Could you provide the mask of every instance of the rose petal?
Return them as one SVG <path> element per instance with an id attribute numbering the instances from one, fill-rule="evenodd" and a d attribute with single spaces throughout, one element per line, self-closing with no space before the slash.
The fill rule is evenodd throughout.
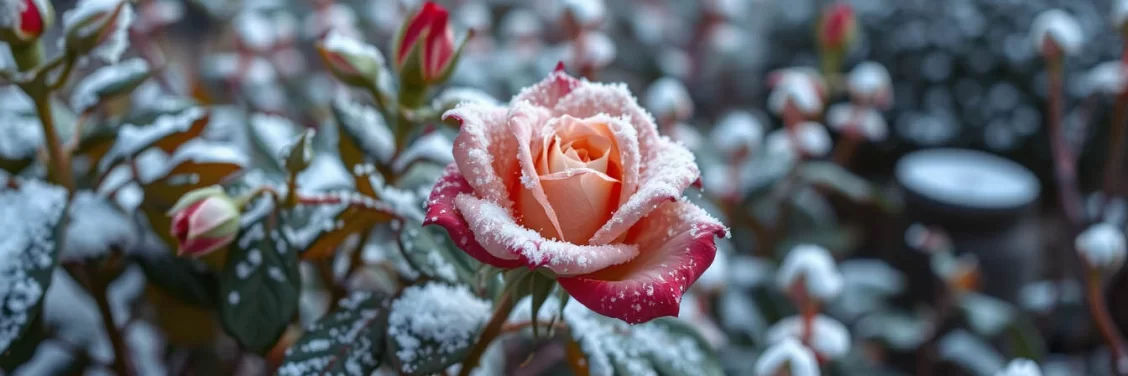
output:
<path id="1" fill-rule="evenodd" d="M 568 115 L 579 118 L 586 118 L 604 114 L 612 118 L 620 118 L 624 120 L 634 128 L 640 149 L 644 153 L 643 157 L 656 157 L 659 153 L 652 147 L 659 142 L 660 138 L 657 128 L 652 116 L 640 106 L 625 84 L 609 84 L 584 82 L 560 100 L 552 110 L 557 115 Z"/>
<path id="2" fill-rule="evenodd" d="M 562 70 L 558 69 L 550 74 L 544 79 L 536 84 L 525 88 L 512 99 L 510 103 L 528 102 L 533 105 L 548 108 L 550 109 L 555 106 L 559 100 L 570 93 L 577 87 L 587 83 L 569 75 Z"/>
<path id="3" fill-rule="evenodd" d="M 207 198 L 194 205 L 195 210 L 189 211 L 188 224 L 188 238 L 200 237 L 223 224 L 233 219 L 238 219 L 240 212 L 231 202 L 220 198 Z"/>
<path id="4" fill-rule="evenodd" d="M 236 234 L 226 236 L 213 238 L 209 237 L 191 238 L 179 244 L 177 254 L 180 256 L 191 256 L 196 257 L 205 255 L 226 246 L 235 239 Z"/>
<path id="5" fill-rule="evenodd" d="M 585 168 L 576 168 L 558 173 L 540 176 L 540 182 L 550 203 L 558 217 L 562 232 L 561 240 L 576 244 L 586 244 L 587 240 L 610 218 L 619 195 L 619 182 L 603 173 Z"/>
<path id="6" fill-rule="evenodd" d="M 511 105 L 511 110 L 508 123 L 509 130 L 517 141 L 516 150 L 517 161 L 520 168 L 520 187 L 518 208 L 520 214 L 538 223 L 545 218 L 562 238 L 563 234 L 558 218 L 546 195 L 540 183 L 531 148 L 532 140 L 544 140 L 544 133 L 551 132 L 551 128 L 543 125 L 548 121 L 549 114 L 545 110 L 524 102 L 520 102 Z"/>
<path id="7" fill-rule="evenodd" d="M 474 197 L 468 194 L 461 194 L 454 200 L 460 212 L 474 214 L 464 216 L 477 242 L 491 254 L 508 253 L 519 256 L 530 267 L 544 267 L 561 276 L 586 274 L 629 261 L 639 255 L 639 246 L 624 244 L 597 246 L 585 246 L 546 239 L 538 233 L 520 225 L 502 208 L 494 203 Z"/>
<path id="8" fill-rule="evenodd" d="M 508 109 L 500 106 L 477 103 L 465 103 L 444 114 L 444 119 L 455 119 L 461 124 L 459 132 L 454 142 L 453 155 L 461 173 L 473 188 L 477 195 L 497 203 L 506 208 L 511 208 L 513 204 L 508 189 L 517 178 L 519 169 L 517 160 L 511 157 L 516 154 L 516 140 L 507 127 Z"/>
<path id="9" fill-rule="evenodd" d="M 610 267 L 594 273 L 570 278 L 558 278 L 558 282 L 575 299 L 597 313 L 621 319 L 632 324 L 643 323 L 662 316 L 674 316 L 678 314 L 682 294 L 700 277 L 713 261 L 716 249 L 714 236 L 728 236 L 725 227 L 698 207 L 685 201 L 677 201 L 664 204 L 640 222 L 627 241 L 646 251 L 638 257 L 624 264 Z"/>
<path id="10" fill-rule="evenodd" d="M 465 193 L 472 193 L 473 189 L 460 172 L 458 166 L 452 162 L 446 169 L 435 185 L 428 200 L 427 213 L 423 225 L 437 224 L 445 228 L 453 241 L 467 254 L 481 262 L 504 269 L 509 269 L 524 265 L 515 255 L 504 250 L 496 255 L 490 252 L 477 242 L 472 231 L 455 204 L 455 198 L 459 195 Z"/>
<path id="11" fill-rule="evenodd" d="M 641 169 L 641 176 L 638 191 L 633 193 L 618 209 L 613 215 L 593 236 L 588 244 L 608 244 L 619 238 L 641 219 L 649 214 L 664 201 L 676 200 L 682 192 L 699 178 L 700 174 L 692 154 L 682 146 L 663 137 L 654 147 L 655 156 L 644 160 Z"/>

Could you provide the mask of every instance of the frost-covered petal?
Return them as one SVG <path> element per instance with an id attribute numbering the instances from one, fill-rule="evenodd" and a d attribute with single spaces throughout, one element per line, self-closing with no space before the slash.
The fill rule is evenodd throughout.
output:
<path id="1" fill-rule="evenodd" d="M 524 227 L 497 204 L 462 193 L 455 200 L 458 210 L 463 213 L 476 241 L 492 255 L 506 254 L 518 257 L 530 267 L 544 267 L 561 276 L 577 275 L 591 273 L 632 260 L 639 254 L 639 246 L 632 244 L 623 244 L 592 246 L 579 245 L 547 239 L 537 232 Z"/>
<path id="2" fill-rule="evenodd" d="M 479 196 L 497 203 L 506 208 L 511 208 L 513 204 L 509 192 L 510 182 L 519 174 L 519 165 L 514 157 L 517 152 L 517 142 L 507 125 L 508 117 L 508 108 L 480 103 L 463 103 L 456 108 L 445 113 L 443 119 L 454 119 L 460 123 L 460 130 L 454 142 L 453 152 L 454 158 L 462 175 Z"/>
<path id="3" fill-rule="evenodd" d="M 461 194 L 472 193 L 473 189 L 460 172 L 458 166 L 452 163 L 448 166 L 433 188 L 427 203 L 427 212 L 424 225 L 437 224 L 445 228 L 453 242 L 469 255 L 479 261 L 496 267 L 508 269 L 524 265 L 514 255 L 507 253 L 493 254 L 488 251 L 477 241 L 466 220 L 459 211 L 454 199 Z"/>
<path id="4" fill-rule="evenodd" d="M 641 176 L 639 180 L 638 187 L 603 226 L 592 237 L 589 244 L 607 244 L 619 238 L 637 223 L 665 202 L 677 200 L 687 188 L 699 178 L 700 174 L 692 153 L 683 147 L 663 137 L 647 151 L 650 157 L 644 159 L 640 170 Z M 629 188 L 624 181 L 624 190 Z"/>
<path id="5" fill-rule="evenodd" d="M 640 106 L 625 84 L 619 83 L 612 84 L 592 83 L 584 81 L 556 103 L 553 109 L 556 115 L 568 115 L 579 118 L 592 117 L 601 114 L 622 118 L 635 128 L 638 140 L 639 146 L 645 160 L 658 156 L 660 152 L 656 146 L 662 139 L 659 135 L 656 125 L 652 116 Z"/>
<path id="6" fill-rule="evenodd" d="M 663 204 L 635 226 L 625 243 L 637 244 L 642 253 L 636 258 L 624 264 L 607 268 L 595 273 L 568 278 L 559 278 L 558 282 L 572 297 L 592 310 L 606 316 L 618 318 L 632 324 L 646 322 L 662 316 L 676 316 L 679 311 L 682 295 L 705 271 L 713 261 L 716 251 L 715 236 L 727 236 L 727 228 L 700 208 L 683 200 Z"/>
<path id="7" fill-rule="evenodd" d="M 569 75 L 563 71 L 562 67 L 558 67 L 557 70 L 550 74 L 543 80 L 531 86 L 525 88 L 512 99 L 511 103 L 517 103 L 526 101 L 534 105 L 548 108 L 552 108 L 557 105 L 557 102 L 581 85 L 587 85 L 587 81 L 581 81 Z"/>
<path id="8" fill-rule="evenodd" d="M 829 359 L 835 359 L 848 353 L 851 346 L 850 334 L 844 325 L 838 321 L 822 314 L 817 314 L 811 322 L 810 346 L 819 356 Z M 791 316 L 781 320 L 768 329 L 767 338 L 768 343 L 779 343 L 790 338 L 802 338 L 805 332 L 804 323 L 804 318 L 800 316 Z"/>
<path id="9" fill-rule="evenodd" d="M 234 239 L 236 235 L 233 234 L 221 237 L 209 237 L 191 238 L 179 244 L 177 254 L 183 256 L 202 256 L 217 250 L 231 243 Z"/>
<path id="10" fill-rule="evenodd" d="M 548 120 L 549 114 L 542 108 L 534 106 L 526 102 L 519 102 L 511 105 L 507 127 L 510 133 L 516 140 L 516 160 L 519 170 L 519 186 L 516 186 L 517 208 L 520 215 L 534 215 L 539 219 L 544 219 L 539 223 L 550 223 L 558 235 L 563 233 L 559 220 L 542 186 L 534 160 L 535 156 L 532 150 L 532 140 L 544 140 L 544 133 L 551 130 L 542 125 Z M 514 154 L 503 154 L 509 156 Z"/>

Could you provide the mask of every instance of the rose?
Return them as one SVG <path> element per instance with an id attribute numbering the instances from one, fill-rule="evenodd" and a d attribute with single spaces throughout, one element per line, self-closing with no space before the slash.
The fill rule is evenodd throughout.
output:
<path id="1" fill-rule="evenodd" d="M 218 186 L 212 186 L 191 191 L 183 196 L 167 214 L 173 218 L 170 228 L 171 235 L 177 240 L 178 246 L 177 255 L 199 257 L 220 249 L 231 243 L 239 232 L 240 205 L 232 199 Z"/>
<path id="2" fill-rule="evenodd" d="M 528 267 L 551 271 L 562 288 L 593 311 L 631 323 L 641 323 L 663 316 L 677 316 L 682 295 L 712 263 L 716 249 L 713 236 L 728 234 L 726 228 L 700 208 L 679 197 L 700 176 L 692 154 L 683 147 L 659 135 L 651 115 L 644 111 L 624 85 L 608 85 L 578 80 L 558 70 L 541 82 L 520 92 L 507 107 L 467 102 L 443 115 L 462 124 L 453 151 L 455 162 L 449 165 L 429 196 L 426 224 L 438 224 L 446 228 L 453 241 L 469 255 L 486 264 L 505 269 Z"/>
<path id="3" fill-rule="evenodd" d="M 456 55 L 453 31 L 449 23 L 449 11 L 429 0 L 404 23 L 399 33 L 395 47 L 396 66 L 406 81 L 418 82 L 431 84 L 441 81 L 453 67 Z"/>
<path id="4" fill-rule="evenodd" d="M 0 16 L 0 40 L 20 45 L 39 38 L 45 30 L 53 26 L 54 12 L 50 2 L 43 0 L 14 0 L 6 2 L 0 11 L 5 13 Z"/>

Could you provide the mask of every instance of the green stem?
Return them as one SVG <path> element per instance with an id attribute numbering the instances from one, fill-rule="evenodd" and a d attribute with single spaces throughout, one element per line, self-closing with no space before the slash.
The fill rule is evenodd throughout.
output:
<path id="1" fill-rule="evenodd" d="M 31 70 L 38 66 L 41 62 L 43 57 L 43 51 L 42 42 L 36 40 L 36 42 L 20 46 L 11 46 L 11 52 L 16 63 L 18 70 L 22 72 L 26 72 Z"/>
<path id="2" fill-rule="evenodd" d="M 72 194 L 75 189 L 72 171 L 70 170 L 69 157 L 63 150 L 55 128 L 53 114 L 49 94 L 49 90 L 26 90 L 33 98 L 37 113 L 41 122 L 44 139 L 50 159 L 50 173 L 52 180 L 68 189 Z M 38 86 L 36 82 L 32 84 Z"/>
<path id="3" fill-rule="evenodd" d="M 469 352 L 467 358 L 463 361 L 459 372 L 459 376 L 468 376 L 473 369 L 477 367 L 482 356 L 493 341 L 502 331 L 502 326 L 507 320 L 511 312 L 516 305 L 511 293 L 507 294 L 502 297 L 494 311 L 493 315 L 487 323 L 477 341 Z"/>
<path id="4" fill-rule="evenodd" d="M 53 91 L 61 88 L 65 85 L 74 69 L 76 65 L 77 59 L 73 57 L 68 56 L 63 63 L 63 70 L 51 84 L 49 84 L 49 88 Z"/>

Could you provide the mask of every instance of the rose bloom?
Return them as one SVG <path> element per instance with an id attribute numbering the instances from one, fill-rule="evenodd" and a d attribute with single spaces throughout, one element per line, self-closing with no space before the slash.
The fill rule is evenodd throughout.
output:
<path id="1" fill-rule="evenodd" d="M 455 162 L 448 166 L 430 194 L 426 224 L 441 224 L 462 250 L 483 263 L 506 269 L 521 267 L 548 269 L 571 296 L 595 312 L 631 323 L 645 322 L 661 316 L 677 316 L 682 295 L 712 263 L 716 249 L 714 236 L 727 236 L 727 229 L 702 209 L 681 198 L 682 192 L 700 177 L 692 153 L 658 133 L 652 116 L 640 107 L 625 85 L 592 83 L 569 76 L 559 68 L 546 79 L 515 96 L 506 107 L 468 102 L 444 114 L 444 119 L 455 119 L 462 125 L 453 150 Z"/>

